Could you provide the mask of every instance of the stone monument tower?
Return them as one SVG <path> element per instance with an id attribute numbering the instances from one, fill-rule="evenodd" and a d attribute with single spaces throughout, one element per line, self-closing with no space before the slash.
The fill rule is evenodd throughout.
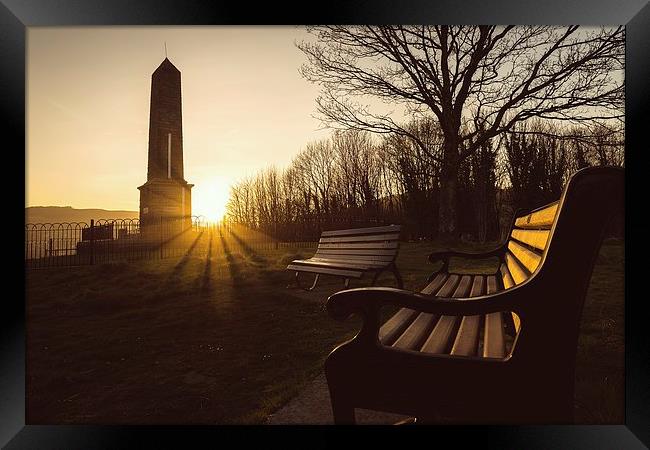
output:
<path id="1" fill-rule="evenodd" d="M 191 227 L 191 189 L 193 185 L 184 180 L 183 163 L 182 116 L 181 97 L 181 72 L 166 58 L 152 74 L 151 83 L 150 116 L 149 131 L 147 182 L 138 188 L 140 192 L 140 222 L 143 232 L 149 226 L 158 224 L 173 218 L 178 218 L 178 225 L 183 224 L 183 228 Z"/>

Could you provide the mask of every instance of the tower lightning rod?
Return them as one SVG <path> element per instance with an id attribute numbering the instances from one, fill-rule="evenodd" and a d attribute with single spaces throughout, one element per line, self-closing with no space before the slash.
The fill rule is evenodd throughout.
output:
<path id="1" fill-rule="evenodd" d="M 166 40 L 164 43 L 165 52 L 165 56 L 167 59 L 167 53 Z"/>

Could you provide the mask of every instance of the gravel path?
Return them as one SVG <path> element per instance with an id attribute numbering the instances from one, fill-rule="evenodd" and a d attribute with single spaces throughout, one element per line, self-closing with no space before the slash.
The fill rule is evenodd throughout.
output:
<path id="1" fill-rule="evenodd" d="M 327 383 L 324 373 L 321 373 L 295 398 L 275 413 L 267 417 L 267 425 L 322 425 L 333 424 L 333 418 Z M 367 410 L 356 409 L 357 424 L 379 425 L 392 424 L 406 418 L 407 416 Z"/>

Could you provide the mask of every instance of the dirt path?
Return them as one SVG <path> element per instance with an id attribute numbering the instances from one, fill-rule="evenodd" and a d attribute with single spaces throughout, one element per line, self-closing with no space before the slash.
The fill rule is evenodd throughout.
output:
<path id="1" fill-rule="evenodd" d="M 267 418 L 267 425 L 324 425 L 333 424 L 333 419 L 328 389 L 325 375 L 321 373 L 295 398 L 278 411 Z M 364 425 L 382 425 L 395 423 L 407 417 L 401 415 L 357 409 L 356 414 L 357 423 Z"/>

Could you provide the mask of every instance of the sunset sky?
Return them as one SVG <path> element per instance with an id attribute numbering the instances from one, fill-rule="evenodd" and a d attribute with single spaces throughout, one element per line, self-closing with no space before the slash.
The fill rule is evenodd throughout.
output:
<path id="1" fill-rule="evenodd" d="M 146 181 L 150 91 L 151 75 L 165 57 L 164 46 L 166 41 L 169 58 L 182 73 L 182 93 L 185 179 L 193 184 L 193 213 L 213 216 L 221 213 L 231 183 L 268 165 L 284 166 L 309 142 L 329 135 L 313 116 L 318 88 L 300 77 L 299 66 L 307 60 L 293 42 L 309 37 L 303 28 L 291 27 L 113 27 L 29 28 L 27 50 L 27 99 L 26 206 L 68 205 L 72 207 L 138 210 L 139 194 L 136 188 Z"/>
<path id="2" fill-rule="evenodd" d="M 27 91 L 26 206 L 66 206 L 138 211 L 139 204 L 138 187 L 146 181 L 151 74 L 165 58 L 165 41 L 169 59 L 181 71 L 185 180 L 195 185 L 192 192 L 193 213 L 217 220 L 224 212 L 230 184 L 271 165 L 282 168 L 310 142 L 328 137 L 331 133 L 314 117 L 319 87 L 302 78 L 298 69 L 308 60 L 294 42 L 312 38 L 302 26 L 123 27 L 30 27 L 27 31 Z M 405 110 L 365 97 L 364 103 L 385 113 L 397 110 L 404 120 Z"/>

